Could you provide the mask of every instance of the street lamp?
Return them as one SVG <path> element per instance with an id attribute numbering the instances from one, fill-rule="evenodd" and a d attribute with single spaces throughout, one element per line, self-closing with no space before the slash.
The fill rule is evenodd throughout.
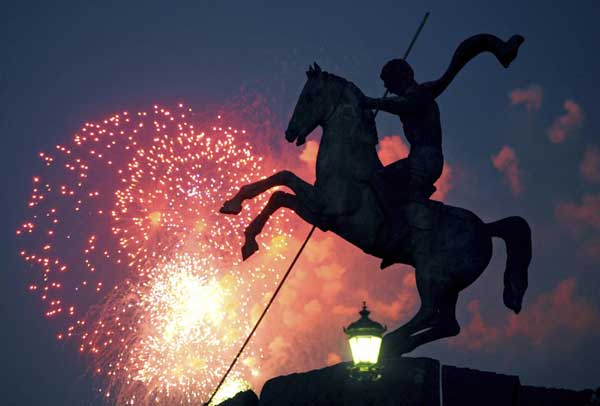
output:
<path id="1" fill-rule="evenodd" d="M 362 317 L 349 325 L 344 331 L 348 336 L 350 346 L 354 363 L 357 368 L 361 371 L 368 371 L 371 367 L 377 363 L 383 334 L 388 328 L 372 320 L 368 317 L 370 313 L 366 306 L 366 302 L 363 302 L 363 308 L 359 313 Z"/>

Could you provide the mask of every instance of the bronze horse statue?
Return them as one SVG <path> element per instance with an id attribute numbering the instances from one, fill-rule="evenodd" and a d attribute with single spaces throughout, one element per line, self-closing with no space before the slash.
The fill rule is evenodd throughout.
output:
<path id="1" fill-rule="evenodd" d="M 435 201 L 399 201 L 390 191 L 398 188 L 379 160 L 376 149 L 378 139 L 373 111 L 363 108 L 364 95 L 359 88 L 347 80 L 321 70 L 316 64 L 307 71 L 307 79 L 285 133 L 286 140 L 302 145 L 309 134 L 319 125 L 323 129 L 316 165 L 316 180 L 313 186 L 289 171 L 281 171 L 263 180 L 241 187 L 238 193 L 225 203 L 220 211 L 227 214 L 239 214 L 244 200 L 251 199 L 275 186 L 288 186 L 295 194 L 275 191 L 262 211 L 246 228 L 242 256 L 246 259 L 258 250 L 256 239 L 271 215 L 281 207 L 291 209 L 307 222 L 325 230 L 329 230 L 370 254 L 392 263 L 404 263 L 414 267 L 417 287 L 422 306 L 410 321 L 383 338 L 382 356 L 396 356 L 408 352 L 425 343 L 458 334 L 461 330 L 454 314 L 459 292 L 473 283 L 488 265 L 492 254 L 492 236 L 505 240 L 507 251 L 503 298 L 505 305 L 516 313 L 520 311 L 527 284 L 527 272 L 531 257 L 531 233 L 527 222 L 522 217 L 510 217 L 486 224 L 472 212 Z"/>

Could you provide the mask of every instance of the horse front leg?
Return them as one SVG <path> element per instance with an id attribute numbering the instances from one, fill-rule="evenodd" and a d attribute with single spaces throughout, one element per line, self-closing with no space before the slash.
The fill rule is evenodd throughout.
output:
<path id="1" fill-rule="evenodd" d="M 267 204 L 261 212 L 247 227 L 245 231 L 245 242 L 242 248 L 242 256 L 244 261 L 257 251 L 259 247 L 256 241 L 256 237 L 261 232 L 271 215 L 280 208 L 284 207 L 292 210 L 306 221 L 312 224 L 316 223 L 318 218 L 318 214 L 312 211 L 309 204 L 304 201 L 300 195 L 294 195 L 280 191 L 276 191 L 270 198 Z"/>
<path id="2" fill-rule="evenodd" d="M 316 203 L 316 193 L 312 185 L 300 178 L 291 171 L 284 170 L 276 173 L 264 179 L 241 187 L 237 194 L 231 199 L 226 201 L 220 209 L 220 212 L 226 214 L 232 214 L 236 215 L 240 213 L 242 209 L 242 204 L 244 200 L 251 199 L 263 193 L 269 189 L 276 186 L 288 186 L 295 194 L 307 199 L 311 199 Z"/>

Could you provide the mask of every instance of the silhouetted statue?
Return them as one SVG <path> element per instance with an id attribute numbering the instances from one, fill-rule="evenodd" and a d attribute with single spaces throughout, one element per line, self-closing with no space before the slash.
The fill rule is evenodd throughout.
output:
<path id="1" fill-rule="evenodd" d="M 516 35 L 506 42 L 488 34 L 480 34 L 466 40 L 458 47 L 446 72 L 439 80 L 421 84 L 415 83 L 408 63 L 395 59 L 384 66 L 382 77 L 387 87 L 398 96 L 387 99 L 369 99 L 351 82 L 324 71 L 315 63 L 307 72 L 308 79 L 302 91 L 285 134 L 287 141 L 302 145 L 310 133 L 319 125 L 323 130 L 316 165 L 316 180 L 313 186 L 289 171 L 281 171 L 265 179 L 242 187 L 237 194 L 223 205 L 220 212 L 238 215 L 245 199 L 251 199 L 275 186 L 288 186 L 295 194 L 278 191 L 274 192 L 265 208 L 247 227 L 242 252 L 244 260 L 258 250 L 256 238 L 271 215 L 282 206 L 291 209 L 306 221 L 324 230 L 330 230 L 369 254 L 383 259 L 382 268 L 395 262 L 415 266 L 416 285 L 421 299 L 421 308 L 409 322 L 384 337 L 382 352 L 387 357 L 403 354 L 423 344 L 440 338 L 457 335 L 460 329 L 454 313 L 459 292 L 474 282 L 488 265 L 492 254 L 492 237 L 500 237 L 506 242 L 507 251 L 503 298 L 506 306 L 518 314 L 527 286 L 527 272 L 531 257 L 531 232 L 527 223 L 522 217 L 510 217 L 486 224 L 472 212 L 428 199 L 435 190 L 433 183 L 440 176 L 443 163 L 439 114 L 435 98 L 441 94 L 464 65 L 475 56 L 485 51 L 493 53 L 506 68 L 515 57 L 523 38 Z M 411 146 L 410 157 L 383 167 L 377 155 L 376 146 L 378 139 L 372 108 L 379 108 L 399 115 Z"/>

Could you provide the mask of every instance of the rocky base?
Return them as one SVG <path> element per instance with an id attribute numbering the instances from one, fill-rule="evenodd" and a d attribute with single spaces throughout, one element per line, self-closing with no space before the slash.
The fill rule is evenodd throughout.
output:
<path id="1" fill-rule="evenodd" d="M 266 382 L 258 399 L 252 391 L 243 392 L 221 404 L 223 406 L 403 406 L 435 406 L 443 404 L 445 406 L 542 406 L 591 406 L 593 390 L 577 391 L 548 388 L 540 388 L 521 385 L 518 377 L 449 366 L 440 367 L 438 360 L 426 358 L 403 358 L 381 361 L 376 373 L 361 379 L 362 375 L 352 368 L 352 363 L 342 363 L 321 369 L 274 378 Z"/>

